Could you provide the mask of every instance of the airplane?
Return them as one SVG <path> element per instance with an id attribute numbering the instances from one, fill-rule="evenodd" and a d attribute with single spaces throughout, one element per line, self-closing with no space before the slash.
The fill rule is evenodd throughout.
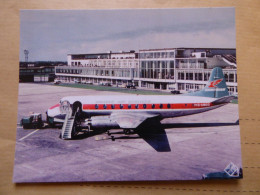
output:
<path id="1" fill-rule="evenodd" d="M 225 105 L 235 98 L 235 96 L 229 94 L 222 69 L 219 67 L 215 67 L 212 71 L 207 85 L 202 90 L 185 94 L 175 95 L 115 95 L 99 96 L 95 95 L 81 96 L 73 96 L 63 97 L 60 101 L 60 103 L 55 105 L 48 109 L 47 114 L 47 119 L 50 124 L 63 123 L 63 128 L 61 137 L 64 139 L 74 139 L 80 130 L 84 127 L 88 129 L 98 129 L 102 128 L 107 130 L 115 128 L 123 129 L 124 134 L 130 134 L 133 130 L 134 134 L 145 123 L 156 120 L 160 121 L 165 118 L 177 117 L 201 113 L 218 108 Z M 147 130 L 147 134 L 149 134 L 149 130 Z"/>

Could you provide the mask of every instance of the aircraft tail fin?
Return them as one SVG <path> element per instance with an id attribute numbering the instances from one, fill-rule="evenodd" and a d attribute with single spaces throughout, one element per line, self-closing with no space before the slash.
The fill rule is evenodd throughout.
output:
<path id="1" fill-rule="evenodd" d="M 192 93 L 186 94 L 184 95 L 193 96 L 200 96 L 214 98 L 219 98 L 227 96 L 229 96 L 229 94 L 225 79 L 222 69 L 219 67 L 215 67 L 212 71 L 208 82 L 206 86 L 200 91 L 199 91 Z"/>

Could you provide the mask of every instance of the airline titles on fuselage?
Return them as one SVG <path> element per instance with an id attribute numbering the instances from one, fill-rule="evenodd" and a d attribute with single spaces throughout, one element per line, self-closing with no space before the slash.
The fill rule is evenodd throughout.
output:
<path id="1" fill-rule="evenodd" d="M 123 100 L 116 100 L 118 101 L 110 100 L 105 101 L 107 100 L 102 100 L 100 101 L 96 101 L 95 104 L 147 104 L 151 103 L 151 100 L 127 100 L 129 101 Z"/>

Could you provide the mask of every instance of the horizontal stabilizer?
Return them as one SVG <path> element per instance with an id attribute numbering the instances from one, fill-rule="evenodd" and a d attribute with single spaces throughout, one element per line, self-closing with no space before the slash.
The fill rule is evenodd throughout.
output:
<path id="1" fill-rule="evenodd" d="M 212 102 L 212 103 L 216 105 L 226 103 L 228 103 L 232 100 L 236 98 L 235 96 L 225 96 L 227 97 L 223 97 Z"/>

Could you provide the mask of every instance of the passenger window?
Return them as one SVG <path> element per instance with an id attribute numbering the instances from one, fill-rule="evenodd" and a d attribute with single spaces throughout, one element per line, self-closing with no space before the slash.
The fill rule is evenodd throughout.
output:
<path id="1" fill-rule="evenodd" d="M 114 103 L 112 106 L 111 104 L 111 108 L 114 109 L 115 107 Z"/>
<path id="2" fill-rule="evenodd" d="M 143 104 L 143 108 L 146 109 L 147 105 L 145 104 Z"/>
<path id="3" fill-rule="evenodd" d="M 98 104 L 96 104 L 95 107 L 95 109 L 98 109 Z"/>
<path id="4" fill-rule="evenodd" d="M 169 104 L 167 104 L 167 108 L 170 108 L 172 106 Z"/>
<path id="5" fill-rule="evenodd" d="M 105 105 L 104 103 L 103 108 L 106 109 L 107 107 L 106 103 Z"/>
<path id="6" fill-rule="evenodd" d="M 128 109 L 131 109 L 131 104 L 129 104 L 128 107 Z"/>
<path id="7" fill-rule="evenodd" d="M 159 108 L 160 107 L 161 110 L 163 108 L 163 104 L 160 104 Z"/>
<path id="8" fill-rule="evenodd" d="M 152 104 L 152 108 L 154 109 L 155 108 L 155 104 Z"/>
<path id="9" fill-rule="evenodd" d="M 139 107 L 138 103 L 137 105 L 136 103 L 135 108 L 138 109 Z"/>
<path id="10" fill-rule="evenodd" d="M 123 105 L 121 103 L 120 105 L 120 109 L 123 109 Z"/>

